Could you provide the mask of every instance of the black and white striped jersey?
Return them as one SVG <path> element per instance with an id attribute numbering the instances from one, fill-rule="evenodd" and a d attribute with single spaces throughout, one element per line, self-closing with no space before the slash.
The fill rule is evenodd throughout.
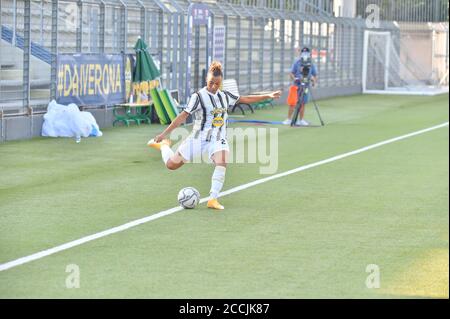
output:
<path id="1" fill-rule="evenodd" d="M 187 107 L 183 110 L 194 116 L 194 122 L 193 133 L 195 137 L 200 137 L 209 139 L 218 138 L 216 139 L 226 138 L 226 123 L 228 116 L 227 112 L 228 108 L 234 106 L 239 99 L 239 96 L 234 95 L 227 91 L 222 91 L 218 90 L 215 95 L 209 92 L 205 86 L 197 92 L 191 95 Z"/>

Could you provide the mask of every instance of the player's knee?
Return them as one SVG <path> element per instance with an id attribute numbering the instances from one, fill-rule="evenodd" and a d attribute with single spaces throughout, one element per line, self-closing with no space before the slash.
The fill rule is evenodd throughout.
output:
<path id="1" fill-rule="evenodd" d="M 180 165 L 178 165 L 170 160 L 166 163 L 166 167 L 170 170 L 175 170 L 180 167 L 178 166 Z"/>

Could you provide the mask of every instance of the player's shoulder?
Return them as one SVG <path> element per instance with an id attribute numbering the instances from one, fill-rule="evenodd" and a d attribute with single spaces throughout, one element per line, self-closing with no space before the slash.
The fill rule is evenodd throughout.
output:
<path id="1" fill-rule="evenodd" d="M 222 95 L 223 96 L 225 96 L 228 92 L 229 94 L 229 91 L 222 89 L 223 90 L 219 89 L 218 88 L 218 93 Z"/>
<path id="2" fill-rule="evenodd" d="M 201 88 L 194 94 L 202 94 L 206 93 L 206 86 Z"/>
<path id="3" fill-rule="evenodd" d="M 239 95 L 236 95 L 236 94 L 226 90 L 222 91 L 221 91 L 224 97 L 225 96 L 227 98 L 238 99 L 239 97 Z"/>
<path id="4" fill-rule="evenodd" d="M 227 92 L 229 91 L 219 89 L 218 91 L 218 95 L 222 98 L 225 98 L 226 100 L 226 92 Z"/>
<path id="5" fill-rule="evenodd" d="M 223 96 L 228 95 L 229 95 L 230 93 L 232 93 L 227 90 L 220 90 L 219 88 L 219 91 Z"/>
<path id="6" fill-rule="evenodd" d="M 200 97 L 206 93 L 206 87 L 202 88 L 191 94 L 191 98 L 196 98 Z"/>

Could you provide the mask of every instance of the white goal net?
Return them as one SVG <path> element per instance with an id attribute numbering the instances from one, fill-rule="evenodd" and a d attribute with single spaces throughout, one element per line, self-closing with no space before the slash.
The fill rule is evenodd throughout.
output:
<path id="1" fill-rule="evenodd" d="M 430 43 L 430 47 L 417 45 L 414 49 L 414 41 L 409 41 L 401 36 L 400 33 L 394 35 L 390 32 L 365 31 L 364 42 L 363 69 L 362 80 L 363 93 L 382 94 L 432 95 L 448 92 L 448 64 L 446 72 L 438 72 L 433 63 L 434 56 L 433 37 Z"/>

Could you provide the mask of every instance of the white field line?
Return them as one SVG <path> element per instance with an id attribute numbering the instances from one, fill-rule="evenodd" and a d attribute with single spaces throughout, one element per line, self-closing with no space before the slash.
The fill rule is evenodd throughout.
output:
<path id="1" fill-rule="evenodd" d="M 135 220 L 113 228 L 100 232 L 48 249 L 23 257 L 17 259 L 0 265 L 0 271 L 4 271 L 57 253 L 83 244 L 113 234 L 124 231 L 131 228 L 183 210 L 181 207 L 173 207 L 173 208 L 139 219 Z M 365 152 L 379 147 L 399 141 L 422 134 L 448 126 L 450 122 L 445 123 L 414 132 L 377 143 L 349 152 L 320 161 L 293 169 L 282 173 L 272 175 L 268 177 L 259 179 L 252 182 L 235 187 L 221 193 L 222 197 L 260 184 L 286 176 L 309 169 Z M 206 202 L 209 198 L 205 197 L 200 200 L 200 204 Z"/>

